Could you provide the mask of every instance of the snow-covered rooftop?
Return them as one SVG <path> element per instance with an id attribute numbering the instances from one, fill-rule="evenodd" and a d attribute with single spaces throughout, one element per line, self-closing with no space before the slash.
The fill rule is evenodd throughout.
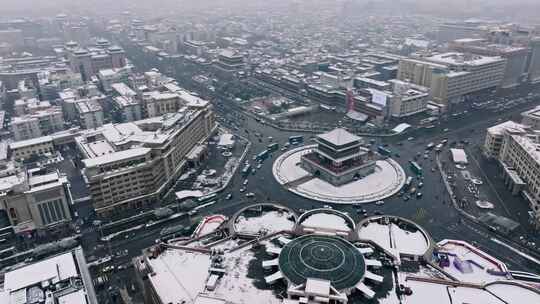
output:
<path id="1" fill-rule="evenodd" d="M 361 138 L 353 134 L 342 128 L 337 128 L 329 132 L 318 135 L 318 138 L 322 139 L 336 146 L 340 146 L 345 145 L 352 143 L 357 142 L 361 140 Z"/>

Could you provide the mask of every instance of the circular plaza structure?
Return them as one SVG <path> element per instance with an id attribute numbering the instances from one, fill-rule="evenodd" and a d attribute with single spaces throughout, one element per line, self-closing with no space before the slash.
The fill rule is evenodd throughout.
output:
<path id="1" fill-rule="evenodd" d="M 390 158 L 376 161 L 373 172 L 366 176 L 342 185 L 334 185 L 322 179 L 311 174 L 300 165 L 302 156 L 311 152 L 317 145 L 310 145 L 301 147 L 288 151 L 277 158 L 273 165 L 273 174 L 275 178 L 279 183 L 290 191 L 298 195 L 311 199 L 324 202 L 348 204 L 369 203 L 387 198 L 398 192 L 404 186 L 406 179 L 406 175 L 403 169 L 397 162 Z"/>
<path id="2" fill-rule="evenodd" d="M 363 256 L 354 245 L 342 238 L 333 236 L 315 235 L 312 234 L 299 237 L 293 240 L 284 246 L 279 256 L 279 267 L 281 272 L 291 284 L 298 285 L 305 284 L 308 278 L 323 279 L 331 282 L 332 286 L 339 290 L 343 289 L 352 288 L 362 280 L 366 271 L 366 264 Z"/>

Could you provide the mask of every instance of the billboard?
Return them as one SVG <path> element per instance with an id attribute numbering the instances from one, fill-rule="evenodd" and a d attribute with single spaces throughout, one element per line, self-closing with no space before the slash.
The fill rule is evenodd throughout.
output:
<path id="1" fill-rule="evenodd" d="M 379 105 L 384 106 L 388 105 L 387 104 L 387 94 L 381 91 L 375 90 L 371 90 L 372 94 L 372 102 Z"/>

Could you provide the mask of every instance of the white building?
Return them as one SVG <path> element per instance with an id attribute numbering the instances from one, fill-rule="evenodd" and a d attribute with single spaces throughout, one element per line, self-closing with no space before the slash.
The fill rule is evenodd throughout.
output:
<path id="1" fill-rule="evenodd" d="M 138 120 L 142 119 L 142 115 L 141 104 L 137 99 L 133 97 L 122 96 L 118 96 L 113 98 L 113 105 L 122 122 L 129 122 Z"/>
<path id="2" fill-rule="evenodd" d="M 531 221 L 535 224 L 537 228 L 540 228 L 540 131 L 530 129 L 525 126 L 511 122 L 506 122 L 488 129 L 484 148 L 484 152 L 487 156 L 495 158 L 499 161 L 502 167 L 505 178 L 505 183 L 514 195 L 521 194 L 528 200 L 531 208 Z"/>
<path id="3" fill-rule="evenodd" d="M 98 304 L 92 281 L 84 255 L 83 251 L 81 247 L 77 247 L 69 251 L 28 264 L 23 263 L 22 265 L 9 270 L 3 274 L 4 278 L 3 284 L 0 288 L 0 302 L 4 304 L 45 303 L 78 304 Z"/>
<path id="4" fill-rule="evenodd" d="M 61 107 L 55 106 L 44 110 L 39 110 L 33 113 L 18 117 L 14 117 L 11 122 L 11 126 L 15 140 L 21 140 L 33 138 L 59 131 L 64 130 L 64 122 Z"/>
<path id="5" fill-rule="evenodd" d="M 81 99 L 76 102 L 75 106 L 78 117 L 79 125 L 84 129 L 90 129 L 97 128 L 103 125 L 104 119 L 103 110 L 98 100 L 93 98 L 91 99 Z"/>
<path id="6" fill-rule="evenodd" d="M 536 106 L 536 107 L 530 110 L 521 113 L 522 119 L 522 124 L 529 126 L 534 129 L 539 130 L 540 130 L 540 106 Z"/>
<path id="7" fill-rule="evenodd" d="M 429 88 L 398 80 L 391 80 L 389 81 L 392 85 L 392 92 L 388 97 L 387 101 L 388 113 L 389 116 L 399 118 L 417 114 L 426 111 L 429 99 Z"/>

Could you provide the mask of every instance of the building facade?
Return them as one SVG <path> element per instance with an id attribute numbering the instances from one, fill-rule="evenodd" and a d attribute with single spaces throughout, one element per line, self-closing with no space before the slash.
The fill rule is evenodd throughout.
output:
<path id="1" fill-rule="evenodd" d="M 183 171 L 187 163 L 186 158 L 190 151 L 206 141 L 215 128 L 214 115 L 209 107 L 198 109 L 189 109 L 185 106 L 179 112 L 133 122 L 111 125 L 105 125 L 98 129 L 86 132 L 76 139 L 77 145 L 80 151 L 84 156 L 84 176 L 93 198 L 95 211 L 101 216 L 113 216 L 120 215 L 124 210 L 142 207 L 156 202 L 164 192 L 173 184 Z"/>

